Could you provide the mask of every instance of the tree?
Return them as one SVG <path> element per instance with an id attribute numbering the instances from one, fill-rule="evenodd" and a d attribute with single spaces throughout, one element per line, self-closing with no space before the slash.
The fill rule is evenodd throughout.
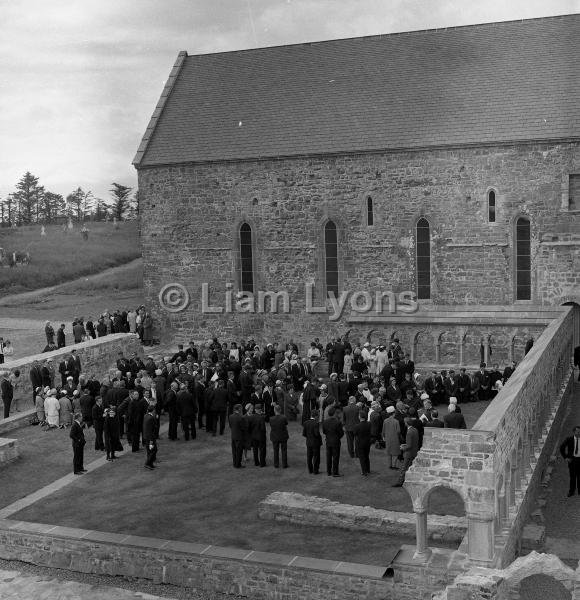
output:
<path id="1" fill-rule="evenodd" d="M 27 171 L 16 186 L 17 190 L 13 195 L 17 205 L 18 219 L 19 223 L 28 224 L 32 223 L 37 214 L 38 202 L 44 192 L 44 188 L 38 186 L 38 178 Z"/>
<path id="2" fill-rule="evenodd" d="M 113 214 L 118 220 L 122 220 L 124 215 L 129 208 L 129 198 L 133 188 L 116 183 L 112 183 L 113 188 L 110 191 L 112 195 L 113 203 L 112 210 L 113 208 Z"/>
<path id="3" fill-rule="evenodd" d="M 69 216 L 75 217 L 78 221 L 82 221 L 90 212 L 93 200 L 93 195 L 91 191 L 85 192 L 80 186 L 69 195 L 68 195 L 66 200 L 69 213 Z"/>
<path id="4" fill-rule="evenodd" d="M 50 223 L 58 216 L 65 214 L 66 210 L 66 206 L 65 201 L 62 195 L 46 191 L 39 203 L 39 213 L 45 223 Z"/>
<path id="5" fill-rule="evenodd" d="M 13 194 L 9 194 L 5 200 L 0 201 L 0 215 L 1 220 L 0 222 L 2 226 L 10 226 L 11 222 L 15 215 L 15 209 L 16 203 L 13 197 Z"/>
<path id="6" fill-rule="evenodd" d="M 106 201 L 100 198 L 94 197 L 92 203 L 90 213 L 92 220 L 97 221 L 105 221 L 110 213 L 110 207 Z"/>

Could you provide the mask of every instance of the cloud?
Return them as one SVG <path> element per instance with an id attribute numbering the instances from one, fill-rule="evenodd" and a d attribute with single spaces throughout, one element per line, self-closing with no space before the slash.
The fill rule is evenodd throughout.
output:
<path id="1" fill-rule="evenodd" d="M 48 189 L 65 195 L 79 185 L 105 198 L 113 180 L 134 186 L 137 180 L 131 161 L 179 50 L 194 54 L 449 26 L 580 12 L 580 0 L 551 2 L 536 0 L 496 0 L 473 2 L 462 0 L 210 0 L 53 0 L 0 0 L 3 29 L 0 44 L 3 109 L 0 113 L 0 198 L 11 192 L 26 169 L 32 171 Z"/>

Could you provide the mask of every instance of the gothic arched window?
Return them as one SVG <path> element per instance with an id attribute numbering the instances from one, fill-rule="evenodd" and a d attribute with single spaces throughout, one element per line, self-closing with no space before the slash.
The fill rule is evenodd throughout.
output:
<path id="1" fill-rule="evenodd" d="M 531 300 L 531 227 L 530 220 L 525 217 L 519 217 L 516 222 L 515 240 L 516 283 L 516 300 Z"/>
<path id="2" fill-rule="evenodd" d="M 241 291 L 253 293 L 254 291 L 253 255 L 252 240 L 252 231 L 250 225 L 243 223 L 240 228 L 240 251 Z"/>
<path id="3" fill-rule="evenodd" d="M 337 297 L 339 293 L 338 262 L 338 241 L 337 228 L 334 222 L 328 221 L 325 226 L 324 235 L 325 257 L 325 281 L 327 294 L 332 291 Z"/>
<path id="4" fill-rule="evenodd" d="M 431 295 L 431 291 L 430 287 L 431 281 L 431 260 L 430 253 L 431 249 L 430 232 L 430 227 L 429 223 L 425 218 L 421 218 L 417 223 L 416 228 L 416 262 L 417 284 L 417 299 L 430 299 Z"/>

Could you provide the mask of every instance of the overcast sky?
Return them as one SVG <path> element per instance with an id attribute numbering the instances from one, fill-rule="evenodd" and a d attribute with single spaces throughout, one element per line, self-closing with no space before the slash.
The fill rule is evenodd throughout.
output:
<path id="1" fill-rule="evenodd" d="M 111 181 L 136 186 L 136 174 L 131 162 L 179 50 L 194 54 L 422 29 L 547 16 L 580 12 L 580 0 L 49 0 L 0 0 L 1 33 L 0 38 L 0 197 L 6 197 L 26 170 L 31 171 L 48 190 L 66 195 L 79 186 L 108 199 Z"/>

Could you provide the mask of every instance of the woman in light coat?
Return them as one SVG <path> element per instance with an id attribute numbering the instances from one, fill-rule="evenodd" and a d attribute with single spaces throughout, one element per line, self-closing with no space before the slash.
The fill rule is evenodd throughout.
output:
<path id="1" fill-rule="evenodd" d="M 59 427 L 59 422 L 60 404 L 56 396 L 56 389 L 51 389 L 44 401 L 44 407 L 48 429 L 53 429 Z"/>

